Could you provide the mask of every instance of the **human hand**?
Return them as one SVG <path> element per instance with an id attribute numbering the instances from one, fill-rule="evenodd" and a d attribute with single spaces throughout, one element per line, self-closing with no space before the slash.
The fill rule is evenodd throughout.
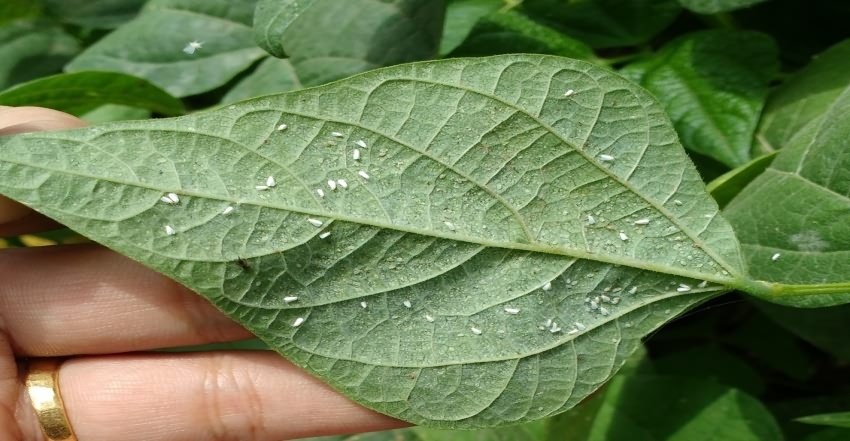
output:
<path id="1" fill-rule="evenodd" d="M 100 246 L 90 244 L 0 250 L 0 440 L 45 440 L 23 383 L 29 358 L 63 357 L 57 378 L 68 417 L 79 441 L 275 440 L 387 429 L 405 425 L 401 422 L 366 409 L 345 398 L 274 353 L 263 351 L 189 353 L 185 354 L 138 352 L 160 348 L 239 340 L 251 335 L 200 297 L 175 282 Z M 66 129 L 84 126 L 84 121 L 49 109 L 0 107 L 0 135 L 33 131 Z M 0 197 L 0 237 L 33 232 L 51 226 L 51 221 L 10 200 Z"/>

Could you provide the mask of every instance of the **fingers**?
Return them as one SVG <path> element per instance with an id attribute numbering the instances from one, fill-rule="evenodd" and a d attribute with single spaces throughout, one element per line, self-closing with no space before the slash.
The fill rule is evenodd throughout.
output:
<path id="1" fill-rule="evenodd" d="M 0 251 L 0 321 L 5 327 L 0 332 L 12 336 L 15 353 L 26 356 L 51 356 L 124 352 L 243 339 L 250 337 L 249 333 L 218 311 L 203 298 L 163 276 L 111 251 L 95 245 L 74 245 L 39 248 L 8 249 Z"/>
<path id="2" fill-rule="evenodd" d="M 68 114 L 49 109 L 34 107 L 14 107 L 0 106 L 0 136 L 28 132 L 62 130 L 82 127 L 86 125 L 84 121 Z M 34 213 L 28 208 L 0 195 L 0 236 L 7 236 L 42 230 L 56 224 Z"/>
<path id="3" fill-rule="evenodd" d="M 68 361 L 60 368 L 60 387 L 70 420 L 79 440 L 169 441 L 210 440 L 277 441 L 282 439 L 379 430 L 403 426 L 401 422 L 360 407 L 275 354 L 266 352 L 171 354 L 151 354 L 84 358 Z"/>

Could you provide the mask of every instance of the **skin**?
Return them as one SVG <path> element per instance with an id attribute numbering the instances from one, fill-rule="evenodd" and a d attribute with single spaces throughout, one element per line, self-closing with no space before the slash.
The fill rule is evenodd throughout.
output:
<path id="1" fill-rule="evenodd" d="M 278 356 L 264 351 L 191 353 L 187 354 L 144 352 L 158 348 L 232 341 L 248 338 L 250 334 L 197 295 L 165 277 L 100 246 L 89 244 L 0 250 L 0 440 L 44 440 L 23 386 L 27 357 L 67 357 L 59 371 L 59 384 L 70 421 L 80 441 L 119 440 L 130 441 L 239 440 L 243 441 L 287 439 L 400 428 L 405 424 L 357 405 Z M 13 108 L 0 106 L 0 135 L 47 130 L 59 130 L 84 126 L 85 122 L 64 113 L 42 108 Z M 0 196 L 0 237 L 44 230 L 57 225 L 27 208 Z"/>

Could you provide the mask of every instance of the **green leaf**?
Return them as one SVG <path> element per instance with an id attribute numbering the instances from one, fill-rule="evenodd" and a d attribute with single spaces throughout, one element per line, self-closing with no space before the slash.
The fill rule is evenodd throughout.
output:
<path id="1" fill-rule="evenodd" d="M 433 58 L 438 50 L 445 7 L 443 0 L 345 0 L 260 0 L 255 17 L 255 37 L 258 43 L 271 54 L 280 58 L 288 57 L 302 83 L 308 86 L 322 84 L 372 69 L 412 61 Z"/>
<path id="2" fill-rule="evenodd" d="M 768 92 L 768 84 L 778 69 L 777 50 L 769 36 L 757 32 L 714 30 L 691 33 L 668 44 L 654 56 L 626 67 L 621 73 L 647 88 L 664 104 L 686 148 L 711 157 L 731 167 L 739 166 L 749 161 L 753 136 Z"/>
<path id="3" fill-rule="evenodd" d="M 45 5 L 45 12 L 64 23 L 72 24 L 84 27 L 102 29 L 110 29 L 115 28 L 135 17 L 146 0 L 42 0 Z"/>
<path id="4" fill-rule="evenodd" d="M 822 425 L 844 428 L 850 428 L 850 412 L 842 412 L 838 413 L 834 413 L 813 415 L 797 418 L 796 421 L 809 424 Z"/>
<path id="5" fill-rule="evenodd" d="M 0 5 L 0 25 L 4 25 L 8 22 L 14 21 L 20 19 L 33 18 L 40 15 L 42 8 L 40 3 L 32 0 L 4 0 Z"/>
<path id="6" fill-rule="evenodd" d="M 4 89 L 15 84 L 27 81 L 47 75 L 60 72 L 63 65 L 78 52 L 79 48 L 76 40 L 57 27 L 41 22 L 17 21 L 0 26 L 0 89 Z"/>
<path id="7" fill-rule="evenodd" d="M 758 176 L 766 170 L 776 156 L 776 152 L 763 155 L 716 178 L 707 185 L 707 189 L 712 196 L 721 208 L 725 207 L 736 196 L 751 182 Z"/>
<path id="8" fill-rule="evenodd" d="M 497 11 L 504 4 L 503 0 L 448 0 L 447 4 L 445 20 L 439 51 L 439 55 L 447 55 L 460 46 L 481 18 Z"/>
<path id="9" fill-rule="evenodd" d="M 142 79 L 123 74 L 110 72 L 93 72 L 89 71 L 49 76 L 18 85 L 0 92 L 0 105 L 17 106 L 35 106 L 46 107 L 76 115 L 82 115 L 104 104 L 121 104 L 145 109 L 165 115 L 178 115 L 184 113 L 185 109 L 180 101 L 161 89 Z"/>
<path id="10" fill-rule="evenodd" d="M 444 428 L 474 428 L 535 420 L 570 409 L 611 377 L 645 336 L 681 312 L 732 287 L 746 285 L 735 237 L 680 146 L 668 118 L 649 94 L 606 69 L 584 62 L 549 56 L 515 55 L 476 59 L 455 59 L 395 66 L 315 88 L 264 97 L 174 119 L 116 123 L 66 132 L 35 133 L 0 139 L 0 193 L 20 201 L 86 235 L 165 274 L 200 293 L 285 356 L 364 405 L 410 422 Z M 327 180 L 347 179 L 347 188 L 328 189 Z M 160 202 L 169 191 L 180 195 L 179 205 Z M 358 141 L 362 141 L 360 161 L 351 160 Z M 275 187 L 260 191 L 270 175 L 276 178 Z"/>
<path id="11" fill-rule="evenodd" d="M 548 420 L 538 420 L 517 425 L 503 427 L 484 429 L 479 429 L 474 431 L 462 430 L 441 430 L 418 427 L 411 430 L 418 436 L 417 440 L 426 441 L 514 441 L 518 440 L 527 441 L 542 441 L 546 440 Z"/>
<path id="12" fill-rule="evenodd" d="M 770 95 L 764 110 L 764 115 L 759 128 L 757 150 L 764 152 L 774 151 L 785 146 L 797 132 L 810 122 L 823 116 L 843 93 L 850 89 L 850 40 L 844 40 L 818 56 L 805 68 Z"/>
<path id="13" fill-rule="evenodd" d="M 91 124 L 116 121 L 132 120 L 147 119 L 151 117 L 151 112 L 147 110 L 129 106 L 110 104 L 105 104 L 81 115 L 80 118 Z"/>
<path id="14" fill-rule="evenodd" d="M 850 345 L 847 345 L 847 337 L 850 333 L 850 305 L 844 305 L 813 309 L 801 309 L 755 300 L 755 305 L 766 315 L 776 323 L 800 338 L 843 361 L 850 361 Z"/>
<path id="15" fill-rule="evenodd" d="M 850 223 L 844 222 L 850 215 L 850 160 L 846 143 L 850 136 L 850 88 L 836 100 L 823 117 L 812 121 L 796 134 L 776 157 L 771 166 L 738 195 L 725 209 L 725 214 L 735 228 L 753 277 L 782 284 L 760 295 L 766 300 L 801 307 L 822 307 L 850 302 Z"/>
<path id="16" fill-rule="evenodd" d="M 563 56 L 571 58 L 591 60 L 596 59 L 593 51 L 585 44 L 567 36 L 545 25 L 538 23 L 524 15 L 513 11 L 506 11 L 492 14 L 480 20 L 467 39 L 451 56 L 474 56 L 493 55 L 509 53 L 536 53 Z"/>
<path id="17" fill-rule="evenodd" d="M 845 441 L 850 438 L 850 430 L 846 429 L 833 428 L 819 431 L 807 436 L 804 441 Z"/>
<path id="18" fill-rule="evenodd" d="M 522 6 L 533 15 L 561 24 L 564 32 L 597 48 L 632 46 L 643 44 L 670 25 L 677 17 L 681 8 L 676 0 L 524 0 Z"/>
<path id="19" fill-rule="evenodd" d="M 767 0 L 679 0 L 682 6 L 691 11 L 702 14 L 713 14 L 735 10 L 749 7 Z"/>
<path id="20" fill-rule="evenodd" d="M 774 418 L 762 403 L 744 392 L 709 381 L 681 377 L 638 375 L 627 377 L 618 376 L 607 385 L 603 401 L 593 421 L 591 430 L 584 441 L 709 441 L 781 441 L 783 436 Z"/>
<path id="21" fill-rule="evenodd" d="M 760 373 L 746 361 L 714 344 L 705 344 L 671 353 L 653 360 L 653 364 L 658 374 L 685 376 L 713 381 L 726 386 L 732 387 L 753 395 L 761 395 L 766 387 Z"/>
<path id="22" fill-rule="evenodd" d="M 98 70 L 124 73 L 146 79 L 175 96 L 182 97 L 202 93 L 223 85 L 266 54 L 253 43 L 250 23 L 252 1 L 232 2 L 225 0 L 152 0 L 138 17 L 122 26 L 85 50 L 66 67 L 68 71 Z M 189 42 L 199 42 L 202 46 L 190 53 Z"/>
<path id="23" fill-rule="evenodd" d="M 267 58 L 249 75 L 244 78 L 228 91 L 222 99 L 222 103 L 230 103 L 253 97 L 299 89 L 303 87 L 288 59 Z"/>

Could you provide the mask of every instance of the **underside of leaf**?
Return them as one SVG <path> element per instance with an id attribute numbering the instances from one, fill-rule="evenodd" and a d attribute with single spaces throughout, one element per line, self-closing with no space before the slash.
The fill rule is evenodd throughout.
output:
<path id="1" fill-rule="evenodd" d="M 610 71 L 583 62 L 548 56 L 511 55 L 410 64 L 374 71 L 324 86 L 256 99 L 180 118 L 110 124 L 72 132 L 32 134 L 0 139 L 0 193 L 23 202 L 94 239 L 172 277 L 209 299 L 285 356 L 364 405 L 411 422 L 439 427 L 482 427 L 538 419 L 573 407 L 610 377 L 647 334 L 681 312 L 737 284 L 744 273 L 735 236 L 709 196 L 660 105 L 645 92 Z"/>

